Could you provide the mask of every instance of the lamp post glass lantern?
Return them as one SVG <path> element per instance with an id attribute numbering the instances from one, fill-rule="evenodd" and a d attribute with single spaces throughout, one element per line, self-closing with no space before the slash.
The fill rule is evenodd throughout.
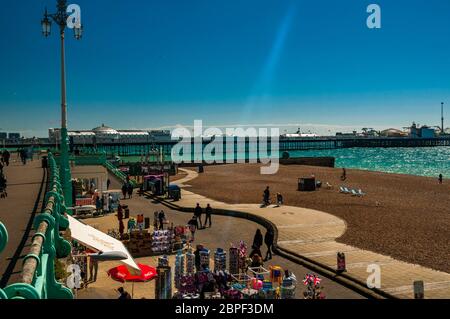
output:
<path id="1" fill-rule="evenodd" d="M 44 19 L 41 22 L 43 36 L 47 37 L 50 35 L 51 27 L 51 21 L 48 17 L 47 10 L 46 10 L 44 15 Z"/>
<path id="2" fill-rule="evenodd" d="M 49 37 L 51 30 L 51 24 L 53 20 L 60 28 L 61 54 L 61 119 L 60 160 L 60 174 L 61 182 L 64 194 L 65 206 L 68 207 L 72 207 L 72 188 L 70 167 L 69 160 L 69 141 L 67 129 L 67 115 L 66 92 L 65 49 L 65 30 L 67 26 L 67 22 L 69 15 L 67 12 L 67 0 L 57 0 L 57 12 L 53 14 L 49 14 L 45 8 L 44 16 L 41 22 L 42 32 L 45 37 Z M 83 26 L 80 24 L 74 27 L 74 35 L 77 40 L 80 40 L 82 36 Z"/>

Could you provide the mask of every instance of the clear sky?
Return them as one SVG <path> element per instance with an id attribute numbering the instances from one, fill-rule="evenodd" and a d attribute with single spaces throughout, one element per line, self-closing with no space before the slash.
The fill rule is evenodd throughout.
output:
<path id="1" fill-rule="evenodd" d="M 178 125 L 192 125 L 194 119 L 202 119 L 207 126 L 244 124 L 249 125 L 273 124 L 295 126 L 299 123 L 306 129 L 318 132 L 367 127 L 381 128 L 406 126 L 414 120 L 421 124 L 438 125 L 440 120 L 440 104 L 443 100 L 450 111 L 450 0 L 308 0 L 73 0 L 81 6 L 85 37 L 77 42 L 70 31 L 67 43 L 69 129 L 90 129 L 102 123 L 118 128 L 157 128 Z M 60 126 L 59 59 L 59 44 L 55 25 L 51 37 L 45 39 L 41 34 L 40 22 L 45 5 L 54 12 L 56 0 L 1 1 L 0 24 L 2 35 L 0 39 L 0 131 L 20 131 L 29 136 L 46 136 L 48 127 Z M 382 11 L 382 29 L 368 30 L 366 7 L 372 3 L 380 4 Z"/>

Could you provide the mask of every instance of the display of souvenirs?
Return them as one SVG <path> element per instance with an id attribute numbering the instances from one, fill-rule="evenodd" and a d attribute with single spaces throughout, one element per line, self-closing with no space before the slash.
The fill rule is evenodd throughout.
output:
<path id="1" fill-rule="evenodd" d="M 232 274 L 238 274 L 239 272 L 239 252 L 237 247 L 230 247 L 229 252 L 229 272 Z"/>
<path id="2" fill-rule="evenodd" d="M 160 230 L 158 231 L 154 231 L 152 235 L 152 249 L 153 253 L 163 253 L 167 252 L 167 253 L 171 252 L 174 238 L 174 235 L 172 230 Z"/>
<path id="3" fill-rule="evenodd" d="M 222 294 L 218 292 L 207 292 L 203 295 L 205 295 L 205 299 L 223 299 Z"/>
<path id="4" fill-rule="evenodd" d="M 192 253 L 192 248 L 190 248 L 187 250 L 186 257 L 186 273 L 189 274 L 194 274 L 195 272 L 195 256 L 193 252 Z"/>
<path id="5" fill-rule="evenodd" d="M 158 267 L 168 267 L 169 265 L 169 260 L 168 256 L 164 256 L 166 255 L 158 257 Z"/>
<path id="6" fill-rule="evenodd" d="M 246 272 L 247 268 L 247 246 L 244 241 L 240 241 L 238 248 L 239 256 L 239 268 L 242 272 Z"/>
<path id="7" fill-rule="evenodd" d="M 242 292 L 241 294 L 240 290 L 233 289 L 229 289 L 223 293 L 224 298 L 226 299 L 235 300 L 242 299 Z"/>
<path id="8" fill-rule="evenodd" d="M 265 279 L 265 276 L 269 276 L 271 272 L 263 267 L 250 267 L 248 270 L 252 276 L 253 275 L 256 278 L 263 280 Z"/>
<path id="9" fill-rule="evenodd" d="M 178 251 L 178 252 L 175 259 L 175 270 L 174 279 L 175 287 L 179 289 L 181 285 L 180 281 L 182 276 L 184 275 L 185 257 L 185 255 L 180 251 Z"/>
<path id="10" fill-rule="evenodd" d="M 226 270 L 227 260 L 227 254 L 223 249 L 217 248 L 214 252 L 214 270 L 210 271 L 210 251 L 199 244 L 195 254 L 189 246 L 185 255 L 180 250 L 175 257 L 174 283 L 178 293 L 173 298 L 186 299 L 196 299 L 204 297 L 208 299 L 291 299 L 295 298 L 297 282 L 296 276 L 288 271 L 284 272 L 280 266 L 270 266 L 269 270 L 263 267 L 256 267 L 244 269 L 240 261 L 246 259 L 247 247 L 242 240 L 239 245 L 230 247 L 229 254 L 229 271 Z M 159 266 L 168 266 L 168 260 L 165 256 L 159 258 Z M 311 277 L 316 283 L 321 281 L 316 277 Z M 195 262 L 202 266 L 196 271 Z M 203 292 L 206 287 L 207 291 Z"/>
<path id="11" fill-rule="evenodd" d="M 150 232 L 147 230 L 142 231 L 136 230 L 131 231 L 129 235 L 129 239 L 123 242 L 134 258 L 163 254 L 168 253 L 172 253 L 175 243 L 174 232 L 170 229 L 167 230 L 156 231 Z"/>
<path id="12" fill-rule="evenodd" d="M 198 290 L 197 288 L 195 275 L 193 274 L 189 274 L 181 276 L 180 281 L 179 293 L 194 293 Z"/>
<path id="13" fill-rule="evenodd" d="M 200 299 L 200 294 L 196 293 L 188 293 L 186 294 L 182 294 L 181 300 L 182 299 Z"/>
<path id="14" fill-rule="evenodd" d="M 157 269 L 157 275 L 155 279 L 156 280 L 155 285 L 155 299 L 171 299 L 172 297 L 172 281 L 171 268 L 166 266 L 158 266 Z M 163 265 L 164 263 L 163 258 L 159 258 L 159 262 L 161 261 Z"/>
<path id="15" fill-rule="evenodd" d="M 296 280 L 295 275 L 291 274 L 286 270 L 282 283 L 280 287 L 280 298 L 283 299 L 293 299 L 295 298 Z"/>
<path id="16" fill-rule="evenodd" d="M 281 267 L 277 266 L 271 266 L 269 267 L 270 271 L 270 279 L 272 283 L 275 283 L 279 285 L 281 284 L 283 276 L 283 270 Z"/>
<path id="17" fill-rule="evenodd" d="M 226 269 L 226 252 L 221 248 L 217 248 L 214 255 L 214 271 L 225 271 Z"/>
<path id="18" fill-rule="evenodd" d="M 239 245 L 232 245 L 229 250 L 229 270 L 231 274 L 238 274 L 241 272 L 246 272 L 247 268 L 247 246 L 244 241 L 240 241 Z"/>
<path id="19" fill-rule="evenodd" d="M 210 250 L 209 250 L 205 248 L 201 250 L 200 251 L 199 253 L 200 257 L 200 265 L 201 269 L 210 269 Z"/>
<path id="20" fill-rule="evenodd" d="M 307 299 L 325 299 L 325 296 L 320 285 L 321 281 L 321 278 L 314 274 L 306 274 L 303 283 L 306 287 L 306 291 L 304 293 L 304 298 Z"/>

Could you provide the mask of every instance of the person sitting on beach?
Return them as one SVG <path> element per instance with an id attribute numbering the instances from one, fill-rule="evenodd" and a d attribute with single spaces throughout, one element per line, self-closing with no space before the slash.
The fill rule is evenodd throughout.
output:
<path id="1" fill-rule="evenodd" d="M 277 193 L 277 205 L 280 206 L 283 204 L 283 197 L 281 193 Z"/>

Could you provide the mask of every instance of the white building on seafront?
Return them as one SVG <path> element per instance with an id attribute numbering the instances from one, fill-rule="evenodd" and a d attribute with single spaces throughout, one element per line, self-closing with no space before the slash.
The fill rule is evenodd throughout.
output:
<path id="1" fill-rule="evenodd" d="M 102 125 L 91 130 L 69 131 L 68 133 L 69 137 L 74 144 L 82 145 L 85 144 L 136 144 L 158 142 L 167 142 L 171 141 L 171 133 L 167 130 L 152 130 L 148 131 L 144 130 L 117 130 L 103 124 Z M 49 131 L 49 138 L 51 143 L 57 143 L 60 139 L 60 129 L 56 128 L 56 129 L 51 128 Z"/>

